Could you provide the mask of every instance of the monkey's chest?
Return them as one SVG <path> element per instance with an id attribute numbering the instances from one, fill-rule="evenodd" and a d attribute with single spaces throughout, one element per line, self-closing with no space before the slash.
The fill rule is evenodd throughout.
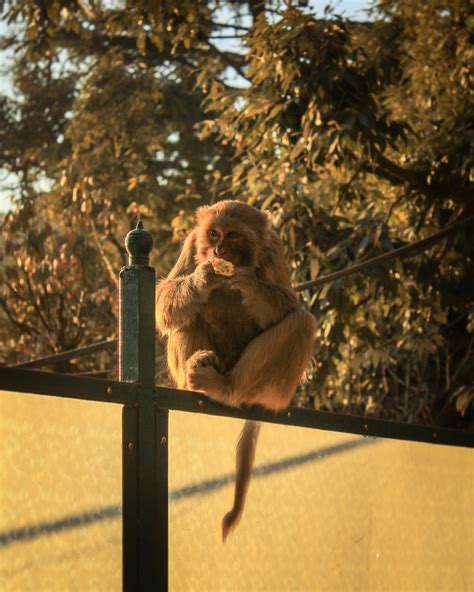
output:
<path id="1" fill-rule="evenodd" d="M 232 365 L 239 358 L 241 353 L 251 340 L 261 332 L 255 320 L 249 313 L 243 304 L 241 294 L 237 291 L 224 288 L 212 291 L 207 303 L 202 306 L 199 315 L 214 348 L 223 363 L 227 366 Z"/>

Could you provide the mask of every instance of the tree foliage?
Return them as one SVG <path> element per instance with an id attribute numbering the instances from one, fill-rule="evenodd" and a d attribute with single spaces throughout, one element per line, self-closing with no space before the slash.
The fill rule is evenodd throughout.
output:
<path id="1" fill-rule="evenodd" d="M 473 112 L 469 88 L 469 3 L 465 0 L 380 0 L 364 22 L 348 20 L 328 8 L 323 16 L 293 2 L 172 1 L 82 2 L 75 0 L 19 1 L 5 4 L 8 32 L 2 47 L 16 52 L 12 62 L 14 93 L 0 98 L 0 139 L 5 192 L 12 194 L 15 204 L 3 221 L 0 303 L 0 346 L 5 362 L 13 362 L 90 343 L 116 335 L 116 274 L 124 261 L 123 238 L 139 214 L 156 238 L 155 264 L 160 275 L 167 272 L 192 222 L 192 210 L 199 204 L 231 196 L 270 210 L 285 244 L 295 285 L 429 235 L 448 223 L 473 213 L 473 196 L 469 173 Z M 319 408 L 371 413 L 387 417 L 455 424 L 472 420 L 474 303 L 472 228 L 467 227 L 410 260 L 397 261 L 301 294 L 305 304 L 319 320 L 314 365 L 297 401 Z M 83 372 L 111 369 L 113 358 L 106 353 L 96 359 L 77 361 L 67 369 Z"/>

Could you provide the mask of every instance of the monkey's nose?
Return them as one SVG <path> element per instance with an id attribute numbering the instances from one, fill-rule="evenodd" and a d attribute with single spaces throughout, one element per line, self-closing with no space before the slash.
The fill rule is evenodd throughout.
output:
<path id="1" fill-rule="evenodd" d="M 225 254 L 226 250 L 224 248 L 216 246 L 213 251 L 215 256 L 220 257 Z"/>

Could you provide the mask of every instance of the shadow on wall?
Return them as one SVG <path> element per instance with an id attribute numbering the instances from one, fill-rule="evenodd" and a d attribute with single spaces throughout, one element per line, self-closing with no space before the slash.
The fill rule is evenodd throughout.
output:
<path id="1" fill-rule="evenodd" d="M 38 537 L 89 525 L 106 520 L 121 517 L 122 510 L 120 505 L 111 505 L 91 511 L 64 517 L 65 518 L 7 531 L 0 534 L 0 547 L 4 547 L 16 542 L 34 539 Z M 370 438 L 359 438 L 353 440 L 326 447 L 303 454 L 293 456 L 277 461 L 260 465 L 254 468 L 252 475 L 256 479 L 294 468 L 311 462 L 323 460 L 335 455 L 366 445 L 375 444 L 377 440 Z M 169 493 L 169 501 L 174 502 L 194 496 L 208 494 L 224 487 L 235 480 L 235 473 L 229 473 L 218 477 L 206 480 L 174 490 Z"/>

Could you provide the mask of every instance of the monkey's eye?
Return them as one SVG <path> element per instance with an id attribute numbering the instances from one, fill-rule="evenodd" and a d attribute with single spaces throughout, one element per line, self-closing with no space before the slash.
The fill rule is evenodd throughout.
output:
<path id="1" fill-rule="evenodd" d="M 238 233 L 234 231 L 231 231 L 227 233 L 227 238 L 231 239 L 235 239 L 239 237 Z"/>
<path id="2" fill-rule="evenodd" d="M 210 229 L 209 232 L 209 236 L 213 239 L 217 239 L 219 237 L 219 233 L 218 231 L 214 229 Z"/>

